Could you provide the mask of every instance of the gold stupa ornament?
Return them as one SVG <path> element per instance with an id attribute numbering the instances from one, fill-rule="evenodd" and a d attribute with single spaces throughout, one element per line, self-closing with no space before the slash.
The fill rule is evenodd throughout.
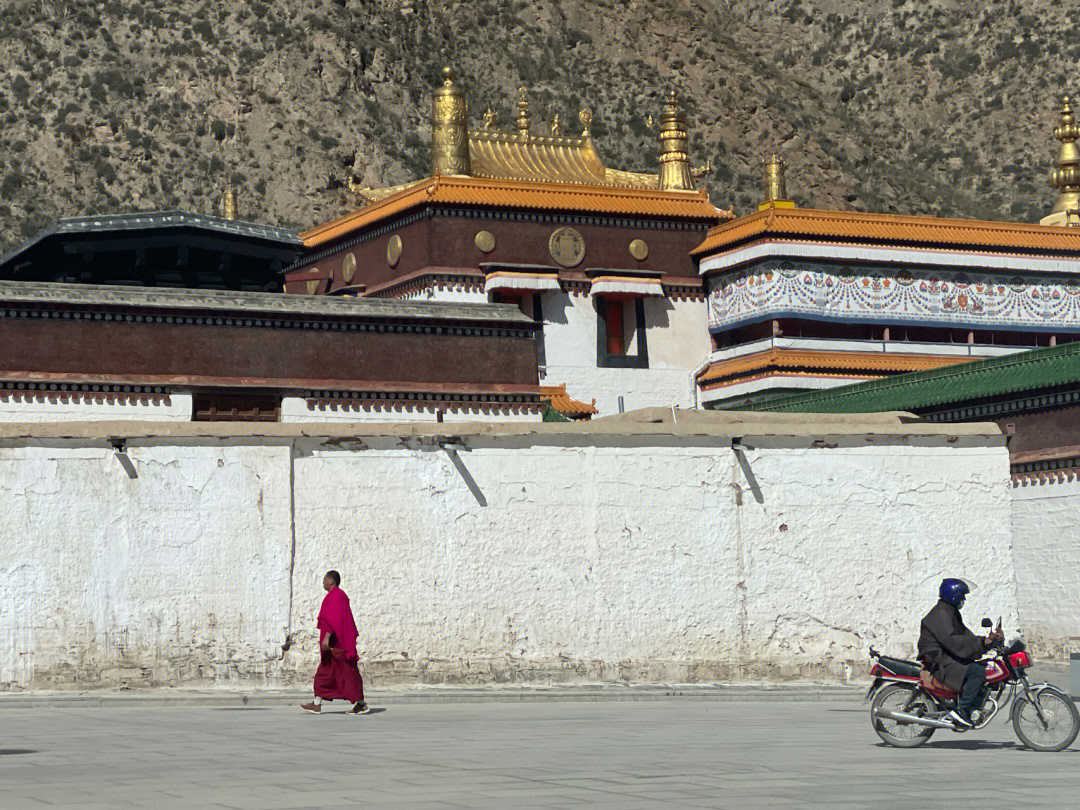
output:
<path id="1" fill-rule="evenodd" d="M 669 94 L 664 111 L 661 116 L 659 138 L 660 142 L 659 173 L 658 187 L 662 190 L 690 190 L 694 188 L 688 154 L 688 137 L 686 121 L 679 108 L 676 92 L 672 90 Z"/>
<path id="2" fill-rule="evenodd" d="M 768 160 L 763 160 L 765 193 L 765 200 L 759 204 L 759 211 L 770 207 L 777 208 L 794 208 L 794 202 L 788 198 L 786 189 L 785 170 L 786 164 L 778 154 L 773 153 Z"/>
<path id="3" fill-rule="evenodd" d="M 1059 123 L 1054 132 L 1054 137 L 1059 143 L 1056 166 L 1050 177 L 1049 185 L 1058 191 L 1058 198 L 1050 215 L 1042 219 L 1041 223 L 1047 225 L 1080 225 L 1080 146 L 1077 142 L 1080 138 L 1080 130 L 1076 123 L 1069 96 L 1064 96 Z"/>
<path id="4" fill-rule="evenodd" d="M 529 105 L 526 88 L 520 87 L 518 91 L 519 95 L 519 99 L 517 105 L 517 117 L 516 121 L 519 138 L 526 143 L 529 139 L 531 123 L 530 122 Z"/>
<path id="5" fill-rule="evenodd" d="M 226 187 L 222 200 L 222 214 L 224 219 L 229 220 L 237 220 L 239 216 L 239 205 L 238 194 L 235 188 L 231 185 Z"/>
<path id="6" fill-rule="evenodd" d="M 467 123 L 467 105 L 464 93 L 454 81 L 455 75 L 453 68 L 445 67 L 443 71 L 443 84 L 432 95 L 431 127 L 432 131 L 432 168 L 434 174 L 455 175 L 470 175 L 470 167 Z"/>

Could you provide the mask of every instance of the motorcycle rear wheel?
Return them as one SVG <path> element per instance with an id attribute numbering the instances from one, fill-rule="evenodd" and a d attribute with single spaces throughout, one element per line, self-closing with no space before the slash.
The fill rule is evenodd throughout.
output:
<path id="1" fill-rule="evenodd" d="M 1048 725 L 1044 728 L 1033 703 L 1026 695 L 1019 696 L 1015 699 L 1012 710 L 1012 720 L 1015 733 L 1026 747 L 1032 750 L 1042 752 L 1054 752 L 1066 749 L 1074 742 L 1080 732 L 1080 714 L 1071 698 L 1057 690 L 1043 689 L 1037 696 Z"/>
<path id="2" fill-rule="evenodd" d="M 893 747 L 912 748 L 920 746 L 927 742 L 935 731 L 933 727 L 903 724 L 890 720 L 877 717 L 876 710 L 899 711 L 921 716 L 925 716 L 937 710 L 931 699 L 924 694 L 917 695 L 909 708 L 908 704 L 912 699 L 913 687 L 894 683 L 887 686 L 878 693 L 871 706 L 871 717 L 874 730 L 885 743 Z"/>

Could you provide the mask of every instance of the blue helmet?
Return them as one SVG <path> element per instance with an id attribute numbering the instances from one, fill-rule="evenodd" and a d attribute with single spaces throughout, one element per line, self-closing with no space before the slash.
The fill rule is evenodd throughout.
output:
<path id="1" fill-rule="evenodd" d="M 960 609 L 964 604 L 966 595 L 970 592 L 971 588 L 964 580 L 956 578 L 946 578 L 942 582 L 939 588 L 939 596 L 941 600 L 954 607 Z"/>

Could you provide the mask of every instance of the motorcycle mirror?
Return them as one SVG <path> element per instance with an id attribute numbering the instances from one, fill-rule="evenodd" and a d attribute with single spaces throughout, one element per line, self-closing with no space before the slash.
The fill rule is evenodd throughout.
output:
<path id="1" fill-rule="evenodd" d="M 985 628 L 992 628 L 993 624 L 990 618 L 987 617 L 982 619 L 981 626 Z"/>

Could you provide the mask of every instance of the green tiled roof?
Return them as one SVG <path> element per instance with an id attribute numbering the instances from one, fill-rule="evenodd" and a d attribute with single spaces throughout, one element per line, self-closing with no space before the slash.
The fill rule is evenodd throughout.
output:
<path id="1" fill-rule="evenodd" d="M 891 411 L 914 411 L 930 407 L 1076 383 L 1080 383 L 1080 341 L 1055 347 L 1030 350 L 1005 356 L 969 362 L 823 390 L 802 393 L 744 406 L 737 410 L 818 413 L 857 413 Z"/>

